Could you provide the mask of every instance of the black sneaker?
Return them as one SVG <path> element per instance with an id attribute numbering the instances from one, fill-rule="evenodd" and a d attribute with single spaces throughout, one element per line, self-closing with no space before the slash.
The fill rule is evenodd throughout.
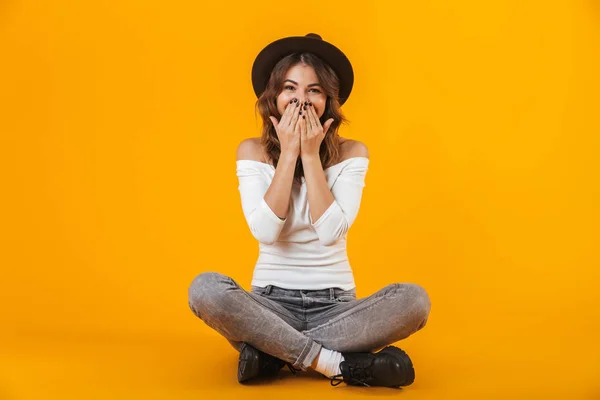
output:
<path id="1" fill-rule="evenodd" d="M 257 349 L 245 342 L 243 342 L 240 349 L 240 354 L 238 364 L 238 382 L 242 383 L 251 379 L 261 377 L 275 377 L 286 364 L 293 374 L 298 370 L 289 363 L 261 351 Z"/>
<path id="2" fill-rule="evenodd" d="M 349 385 L 360 386 L 381 386 L 392 387 L 407 386 L 413 383 L 415 376 L 413 365 L 408 355 L 402 350 L 393 346 L 387 346 L 378 353 L 362 352 L 356 352 L 342 353 L 345 360 L 340 363 L 341 374 L 333 376 L 330 382 L 332 386 L 336 386 L 344 382 Z"/>

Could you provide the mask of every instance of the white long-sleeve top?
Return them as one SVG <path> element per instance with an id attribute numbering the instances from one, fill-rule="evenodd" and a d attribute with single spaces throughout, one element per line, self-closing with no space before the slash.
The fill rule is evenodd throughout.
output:
<path id="1" fill-rule="evenodd" d="M 334 197 L 334 201 L 317 221 L 313 221 L 309 211 L 306 182 L 304 177 L 301 185 L 292 185 L 288 215 L 283 221 L 269 207 L 264 198 L 275 174 L 275 167 L 269 164 L 253 160 L 237 160 L 237 173 L 243 213 L 252 234 L 259 241 L 259 256 L 255 266 L 251 285 L 264 287 L 270 284 L 281 288 L 315 290 L 337 287 L 347 290 L 354 288 L 355 284 L 351 267 L 346 253 L 347 232 L 358 215 L 369 159 L 365 157 L 352 157 L 324 170 L 328 185 Z"/>

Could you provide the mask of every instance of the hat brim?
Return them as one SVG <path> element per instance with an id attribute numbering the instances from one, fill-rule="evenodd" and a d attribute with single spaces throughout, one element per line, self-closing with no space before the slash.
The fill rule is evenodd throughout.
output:
<path id="1" fill-rule="evenodd" d="M 302 36 L 293 36 L 280 39 L 273 42 L 266 46 L 257 56 L 252 67 L 252 82 L 254 91 L 257 97 L 261 95 L 265 89 L 272 70 L 279 61 L 288 54 L 299 52 L 309 52 L 313 53 L 330 65 L 337 75 L 340 83 L 339 98 L 340 105 L 344 104 L 350 95 L 353 86 L 354 78 L 353 68 L 349 60 L 342 51 L 332 44 L 317 38 Z"/>

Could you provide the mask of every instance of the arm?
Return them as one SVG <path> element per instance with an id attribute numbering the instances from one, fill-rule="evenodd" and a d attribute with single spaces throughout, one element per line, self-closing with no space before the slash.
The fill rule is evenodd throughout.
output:
<path id="1" fill-rule="evenodd" d="M 237 172 L 239 183 L 239 187 L 244 215 L 248 225 L 254 237 L 262 243 L 271 244 L 276 241 L 287 219 L 293 176 L 295 168 L 296 159 L 286 153 L 282 153 L 277 166 L 273 180 L 270 184 L 258 167 L 254 166 L 238 167 Z M 238 147 L 236 160 L 249 160 L 260 161 L 260 146 L 251 139 L 245 139 Z"/>
<path id="2" fill-rule="evenodd" d="M 269 206 L 282 220 L 286 220 L 289 209 L 291 191 L 297 158 L 284 153 L 280 157 L 273 179 L 264 197 L 264 199 Z"/>
<path id="3" fill-rule="evenodd" d="M 315 157 L 306 156 L 302 159 L 307 186 L 309 207 L 310 211 L 309 215 L 311 224 L 316 231 L 322 244 L 327 246 L 335 243 L 344 237 L 357 216 L 361 201 L 367 167 L 363 163 L 355 165 L 351 162 L 343 169 L 330 190 L 320 160 Z M 355 157 L 368 157 L 368 150 L 364 144 L 357 142 L 348 158 Z"/>
<path id="4" fill-rule="evenodd" d="M 311 221 L 317 221 L 330 206 L 331 206 L 335 199 L 330 189 L 319 157 L 317 155 L 313 157 L 303 157 L 302 161 L 307 188 L 307 194 L 309 206 L 309 210 Z"/>

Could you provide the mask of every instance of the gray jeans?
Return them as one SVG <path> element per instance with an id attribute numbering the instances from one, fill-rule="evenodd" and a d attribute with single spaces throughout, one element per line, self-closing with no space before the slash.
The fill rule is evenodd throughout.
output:
<path id="1" fill-rule="evenodd" d="M 321 290 L 290 290 L 271 285 L 264 287 L 253 286 L 249 293 L 231 278 L 218 272 L 204 272 L 195 277 L 188 290 L 189 306 L 195 315 L 227 339 L 236 350 L 240 350 L 241 343 L 245 342 L 264 352 L 290 363 L 298 369 L 305 371 L 309 368 L 322 347 L 341 352 L 354 352 L 375 351 L 406 337 L 425 327 L 431 306 L 429 296 L 420 285 L 409 283 L 398 283 L 390 284 L 368 297 L 357 299 L 355 289 L 345 291 L 339 288 L 332 288 Z"/>

